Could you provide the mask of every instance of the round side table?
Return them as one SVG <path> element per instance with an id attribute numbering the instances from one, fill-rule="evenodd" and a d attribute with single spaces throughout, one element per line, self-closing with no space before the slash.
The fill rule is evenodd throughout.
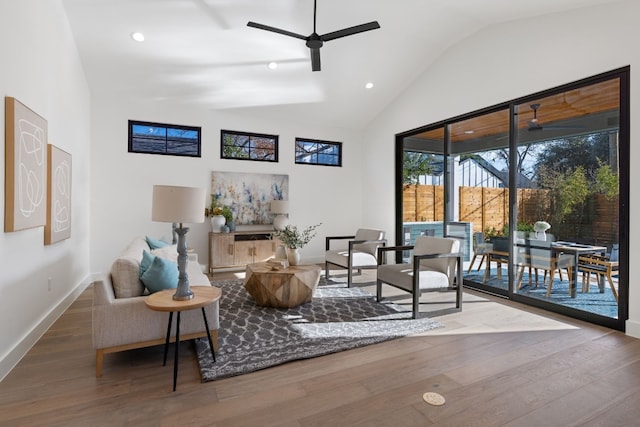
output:
<path id="1" fill-rule="evenodd" d="M 174 363 L 173 386 L 173 391 L 176 391 L 176 386 L 178 371 L 178 361 L 180 338 L 180 315 L 182 311 L 191 310 L 201 308 L 205 327 L 213 359 L 215 363 L 215 354 L 207 319 L 205 311 L 205 307 L 220 299 L 221 295 L 221 290 L 213 286 L 194 286 L 190 289 L 195 293 L 194 298 L 182 301 L 174 300 L 173 297 L 176 289 L 169 289 L 154 293 L 150 295 L 145 299 L 145 303 L 148 308 L 156 311 L 169 312 L 169 317 L 164 352 L 163 366 L 166 365 L 167 354 L 173 317 L 173 313 L 177 311 Z"/>

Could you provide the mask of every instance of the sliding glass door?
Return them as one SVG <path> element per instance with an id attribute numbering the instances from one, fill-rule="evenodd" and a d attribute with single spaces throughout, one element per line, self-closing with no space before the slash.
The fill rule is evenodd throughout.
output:
<path id="1" fill-rule="evenodd" d="M 613 319 L 619 316 L 618 306 L 620 241 L 619 237 L 620 169 L 619 161 L 620 113 L 620 78 L 607 80 L 533 99 L 517 105 L 518 117 L 517 145 L 520 156 L 517 171 L 519 178 L 517 192 L 518 228 L 522 229 L 521 239 L 515 242 L 514 252 L 519 253 L 516 293 L 538 301 Z"/>
<path id="2" fill-rule="evenodd" d="M 398 177 L 398 244 L 411 244 L 419 234 L 444 235 L 461 239 L 465 253 L 465 286 L 502 295 L 522 302 L 623 330 L 627 312 L 628 279 L 626 274 L 628 259 L 626 232 L 628 222 L 628 187 L 628 68 L 557 88 L 426 127 L 397 136 L 397 164 L 403 178 Z"/>

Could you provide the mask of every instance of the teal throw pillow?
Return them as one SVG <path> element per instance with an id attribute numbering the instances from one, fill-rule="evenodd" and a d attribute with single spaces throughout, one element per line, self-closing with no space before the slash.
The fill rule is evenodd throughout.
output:
<path id="1" fill-rule="evenodd" d="M 179 275 L 177 263 L 171 261 L 160 257 L 154 256 L 151 263 L 142 274 L 140 278 L 143 283 L 150 293 L 158 292 L 162 290 L 176 288 L 178 283 Z"/>
<path id="2" fill-rule="evenodd" d="M 152 263 L 156 255 L 150 253 L 145 250 L 143 250 L 143 255 L 142 259 L 140 263 L 140 267 L 139 276 L 141 277 L 148 268 Z"/>
<path id="3" fill-rule="evenodd" d="M 155 239 L 148 236 L 146 236 L 146 241 L 150 248 L 151 249 L 156 249 L 164 247 L 170 245 L 170 243 L 164 241 L 159 239 Z"/>

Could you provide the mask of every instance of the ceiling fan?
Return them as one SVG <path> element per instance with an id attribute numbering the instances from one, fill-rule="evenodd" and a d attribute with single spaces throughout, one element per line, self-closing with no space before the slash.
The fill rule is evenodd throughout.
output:
<path id="1" fill-rule="evenodd" d="M 308 36 L 305 36 L 285 30 L 249 21 L 248 26 L 304 40 L 306 41 L 306 46 L 309 47 L 311 55 L 312 71 L 321 71 L 320 58 L 320 49 L 325 42 L 351 35 L 380 28 L 379 22 L 375 21 L 324 34 L 319 36 L 316 31 L 316 0 L 314 0 L 313 33 Z"/>
<path id="2" fill-rule="evenodd" d="M 547 129 L 547 130 L 556 129 L 583 129 L 583 126 L 569 126 L 551 125 L 547 125 L 543 126 L 539 121 L 537 117 L 537 112 L 540 107 L 540 103 L 535 103 L 530 105 L 530 107 L 533 111 L 533 117 L 528 123 L 528 131 L 541 131 Z"/>

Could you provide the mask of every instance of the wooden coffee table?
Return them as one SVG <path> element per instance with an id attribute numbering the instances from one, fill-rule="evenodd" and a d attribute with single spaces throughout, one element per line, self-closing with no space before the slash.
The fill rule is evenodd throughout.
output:
<path id="1" fill-rule="evenodd" d="M 321 269 L 319 265 L 299 265 L 273 271 L 267 263 L 247 264 L 244 286 L 258 305 L 279 308 L 291 308 L 311 301 L 313 293 L 319 281 Z"/>

